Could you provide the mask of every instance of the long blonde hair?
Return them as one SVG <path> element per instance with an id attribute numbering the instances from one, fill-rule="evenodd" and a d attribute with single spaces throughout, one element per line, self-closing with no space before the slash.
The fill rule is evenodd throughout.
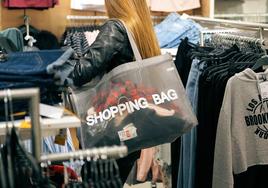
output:
<path id="1" fill-rule="evenodd" d="M 132 33 L 135 41 L 138 47 L 141 54 L 142 58 L 147 58 L 155 56 L 160 55 L 160 48 L 154 31 L 149 9 L 147 5 L 146 0 L 105 0 L 106 9 L 108 14 L 109 18 L 117 18 L 123 20 L 126 24 L 128 28 Z"/>

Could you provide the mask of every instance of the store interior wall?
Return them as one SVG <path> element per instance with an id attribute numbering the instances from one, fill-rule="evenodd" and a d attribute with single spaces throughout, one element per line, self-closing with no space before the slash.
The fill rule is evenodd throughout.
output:
<path id="1" fill-rule="evenodd" d="M 267 15 L 268 5 L 268 0 L 215 0 L 215 15 L 216 17 L 220 15 L 226 15 L 231 14 L 229 15 L 238 14 L 243 15 L 243 17 L 233 17 L 228 19 L 231 19 L 240 20 L 250 22 L 267 23 L 268 21 L 268 17 L 266 16 L 252 16 L 255 15 Z"/>
<path id="2" fill-rule="evenodd" d="M 40 30 L 46 30 L 50 31 L 55 34 L 58 38 L 62 35 L 66 27 L 70 22 L 66 18 L 67 15 L 105 15 L 102 13 L 91 11 L 78 11 L 70 9 L 70 0 L 60 0 L 60 4 L 51 9 L 45 10 L 39 11 L 41 10 L 36 10 L 28 9 L 25 11 L 26 15 L 30 17 L 30 24 Z M 0 29 L 2 30 L 11 27 L 17 27 L 24 24 L 24 10 L 11 10 L 4 8 L 0 6 Z M 186 11 L 186 13 L 191 15 L 196 14 L 206 16 L 208 16 L 209 10 L 209 0 L 201 0 L 201 8 L 193 11 L 193 10 Z M 167 15 L 167 13 L 152 12 L 153 15 Z"/>

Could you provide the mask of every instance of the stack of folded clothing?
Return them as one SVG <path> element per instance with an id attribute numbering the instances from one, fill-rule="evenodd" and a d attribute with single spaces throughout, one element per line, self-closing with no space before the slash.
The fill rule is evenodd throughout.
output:
<path id="1" fill-rule="evenodd" d="M 189 42 L 197 44 L 200 40 L 200 32 L 203 28 L 197 23 L 192 20 L 179 15 L 179 14 L 175 13 L 171 13 L 159 24 L 155 26 L 155 31 L 161 48 L 177 48 L 180 44 L 182 39 L 183 39 L 187 37 L 189 40 Z"/>
<path id="2" fill-rule="evenodd" d="M 54 81 L 52 76 L 48 74 L 46 69 L 48 65 L 60 59 L 61 56 L 64 52 L 64 50 L 40 50 L 42 51 L 28 52 L 19 52 L 11 53 L 7 54 L 6 60 L 0 62 L 0 90 L 9 89 L 18 89 L 23 88 L 36 87 L 40 88 L 40 96 L 41 102 L 48 104 L 54 104 L 59 102 L 59 91 L 58 87 L 54 83 Z M 22 107 L 19 105 L 13 105 L 14 107 L 18 108 Z M 17 110 L 23 110 L 23 106 L 22 108 Z"/>

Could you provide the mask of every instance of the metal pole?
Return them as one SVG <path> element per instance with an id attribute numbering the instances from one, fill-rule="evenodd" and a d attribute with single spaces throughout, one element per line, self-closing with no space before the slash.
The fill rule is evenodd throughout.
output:
<path id="1" fill-rule="evenodd" d="M 218 24 L 223 24 L 227 25 L 236 26 L 255 28 L 259 28 L 268 29 L 268 24 L 257 23 L 249 22 L 236 21 L 220 19 L 215 19 L 202 17 L 196 16 L 187 16 L 187 18 L 189 18 L 193 20 L 202 22 Z"/>
<path id="2" fill-rule="evenodd" d="M 128 150 L 126 146 L 114 146 L 112 147 L 92 148 L 93 149 L 82 150 L 73 152 L 63 153 L 58 153 L 46 155 L 41 156 L 41 162 L 46 162 L 51 161 L 49 162 L 56 161 L 64 161 L 72 159 L 78 159 L 90 157 L 91 158 L 95 157 L 99 157 L 101 158 L 103 156 L 110 158 L 121 158 L 127 155 L 128 151 Z"/>
<path id="3" fill-rule="evenodd" d="M 40 160 L 41 150 L 41 135 L 40 128 L 39 109 L 39 89 L 37 88 L 31 88 L 27 89 L 18 89 L 10 90 L 12 99 L 19 99 L 28 100 L 29 102 L 29 110 L 31 119 L 31 123 L 32 143 L 33 141 L 32 146 L 33 155 L 38 161 Z M 5 90 L 1 90 L 0 93 L 0 99 L 3 99 L 6 95 L 6 94 Z"/>

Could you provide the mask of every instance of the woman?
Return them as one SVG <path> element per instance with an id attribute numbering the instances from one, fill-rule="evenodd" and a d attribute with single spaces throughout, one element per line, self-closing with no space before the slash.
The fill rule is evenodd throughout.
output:
<path id="1" fill-rule="evenodd" d="M 103 25 L 95 42 L 91 46 L 89 51 L 85 56 L 86 61 L 81 61 L 81 63 L 76 64 L 74 71 L 68 76 L 73 79 L 74 85 L 79 86 L 91 81 L 96 76 L 110 71 L 112 69 L 121 64 L 132 61 L 134 57 L 124 26 L 119 22 L 115 20 L 109 20 Z M 123 20 L 128 28 L 132 33 L 136 43 L 143 58 L 147 58 L 160 55 L 160 49 L 154 32 L 149 9 L 146 3 L 146 0 L 104 0 L 109 18 L 114 19 L 112 18 Z"/>
<path id="2" fill-rule="evenodd" d="M 85 56 L 85 61 L 81 61 L 75 65 L 74 69 L 69 76 L 73 81 L 74 85 L 80 86 L 91 81 L 95 77 L 110 71 L 117 66 L 134 60 L 134 56 L 129 42 L 125 28 L 122 23 L 114 19 L 119 19 L 124 21 L 127 27 L 132 34 L 141 54 L 142 58 L 147 58 L 160 55 L 160 49 L 154 32 L 149 9 L 146 3 L 146 0 L 105 0 L 105 3 L 108 15 L 110 19 L 103 25 L 95 42 L 91 46 L 88 52 Z M 121 178 L 123 183 L 125 182 L 130 171 L 134 163 L 139 157 L 139 152 L 135 152 L 122 159 L 118 160 Z"/>

